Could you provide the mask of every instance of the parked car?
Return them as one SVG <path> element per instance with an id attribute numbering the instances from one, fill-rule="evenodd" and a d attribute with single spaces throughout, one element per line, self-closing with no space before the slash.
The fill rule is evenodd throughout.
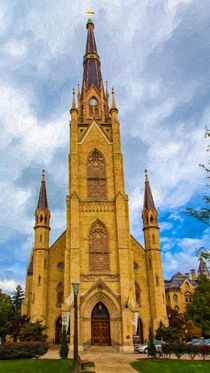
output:
<path id="1" fill-rule="evenodd" d="M 187 342 L 187 344 L 190 344 L 194 346 L 201 346 L 206 345 L 210 346 L 210 339 L 205 339 L 202 338 L 198 339 L 194 339 L 191 341 Z"/>
<path id="2" fill-rule="evenodd" d="M 210 346 L 210 338 L 204 340 L 204 344 Z"/>
<path id="3" fill-rule="evenodd" d="M 136 351 L 140 353 L 148 353 L 148 344 L 146 341 L 145 343 L 141 345 L 136 348 Z M 162 344 L 165 342 L 161 340 L 154 340 L 153 342 L 157 351 L 160 352 L 161 350 Z"/>

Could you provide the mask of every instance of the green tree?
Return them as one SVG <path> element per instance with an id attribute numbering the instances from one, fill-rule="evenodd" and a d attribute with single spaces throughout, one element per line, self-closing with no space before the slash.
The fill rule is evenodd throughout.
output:
<path id="1" fill-rule="evenodd" d="M 17 342 L 17 340 L 20 336 L 22 331 L 22 329 L 25 323 L 29 321 L 28 320 L 26 315 L 22 316 L 12 316 L 7 327 L 7 333 L 8 335 L 13 337 L 14 342 Z"/>
<path id="2" fill-rule="evenodd" d="M 168 326 L 170 327 L 166 327 L 162 326 L 163 327 L 159 327 L 156 331 L 156 339 L 162 339 L 167 342 L 175 342 L 179 341 L 183 333 L 182 332 L 182 331 L 174 327 Z"/>
<path id="3" fill-rule="evenodd" d="M 21 315 L 21 305 L 23 301 L 24 297 L 24 292 L 21 286 L 22 285 L 17 285 L 16 289 L 13 293 L 12 291 L 12 296 L 11 298 L 14 311 L 14 315 L 18 317 Z"/>
<path id="4" fill-rule="evenodd" d="M 156 355 L 156 349 L 153 341 L 153 337 L 152 328 L 149 328 L 149 336 L 148 351 L 148 356 L 152 356 L 154 359 Z"/>
<path id="5" fill-rule="evenodd" d="M 0 336 L 2 343 L 6 343 L 7 329 L 9 322 L 13 314 L 13 309 L 11 300 L 10 296 L 1 293 L 0 296 Z"/>
<path id="6" fill-rule="evenodd" d="M 185 212 L 186 215 L 192 216 L 194 217 L 205 224 L 208 225 L 210 224 L 210 207 L 209 209 L 210 202 L 210 198 L 208 195 L 204 195 L 202 199 L 204 201 L 205 205 L 205 206 L 198 209 L 187 208 Z M 196 254 L 199 259 L 201 258 L 205 260 L 209 260 L 210 259 L 210 255 L 209 250 L 204 247 L 201 247 L 196 250 Z M 209 174 L 210 170 L 207 166 L 203 164 L 199 164 L 200 168 L 201 166 L 207 174 L 207 180 L 209 181 L 210 178 Z M 205 136 L 206 137 L 210 137 L 210 129 L 206 129 Z M 208 144 L 207 151 L 209 151 L 210 147 Z M 207 184 L 207 187 L 209 187 L 209 184 Z"/>
<path id="7" fill-rule="evenodd" d="M 25 323 L 21 329 L 21 331 L 19 337 L 21 342 L 24 341 L 36 341 L 45 342 L 47 337 L 47 335 L 42 333 L 47 329 L 47 327 L 42 325 L 42 321 L 37 321 L 34 323 L 28 323 L 30 322 Z"/>
<path id="8" fill-rule="evenodd" d="M 69 349 L 67 341 L 67 335 L 65 326 L 64 325 L 62 332 L 62 336 L 60 350 L 60 355 L 61 359 L 66 359 L 68 355 L 68 351 Z"/>
<path id="9" fill-rule="evenodd" d="M 196 326 L 202 329 L 202 332 L 203 336 L 209 336 L 210 332 L 210 281 L 205 275 L 201 275 L 198 281 L 198 283 L 199 283 L 193 295 L 193 301 L 187 305 L 185 315 L 186 320 L 192 320 Z"/>

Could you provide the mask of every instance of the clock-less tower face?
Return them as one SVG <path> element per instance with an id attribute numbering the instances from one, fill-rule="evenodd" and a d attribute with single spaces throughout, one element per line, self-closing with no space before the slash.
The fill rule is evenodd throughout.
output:
<path id="1" fill-rule="evenodd" d="M 95 98 L 91 98 L 89 102 L 91 106 L 97 106 L 98 103 L 96 99 Z"/>

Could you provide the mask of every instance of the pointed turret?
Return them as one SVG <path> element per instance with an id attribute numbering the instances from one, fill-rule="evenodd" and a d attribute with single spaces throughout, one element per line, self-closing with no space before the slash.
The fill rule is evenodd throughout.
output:
<path id="1" fill-rule="evenodd" d="M 205 275 L 208 279 L 210 276 L 210 275 L 206 264 L 202 258 L 200 258 L 200 261 L 198 271 L 198 279 L 201 275 Z"/>
<path id="2" fill-rule="evenodd" d="M 47 298 L 48 260 L 49 243 L 50 225 L 50 211 L 48 207 L 47 193 L 46 189 L 45 176 L 45 170 L 43 170 L 40 190 L 38 203 L 37 207 L 35 211 L 35 241 L 31 256 L 31 260 L 30 264 L 28 268 L 28 272 L 29 278 L 31 275 L 31 291 L 30 289 L 32 299 L 33 307 L 31 307 L 30 314 L 31 319 L 35 320 L 41 320 L 45 326 L 47 315 L 47 310 L 46 312 L 47 302 Z"/>
<path id="3" fill-rule="evenodd" d="M 154 202 L 152 194 L 150 187 L 149 181 L 148 179 L 147 170 L 145 170 L 145 182 L 144 201 L 143 210 L 142 215 L 144 226 L 143 230 L 149 227 L 154 226 L 158 227 L 158 214 L 154 204 Z"/>
<path id="4" fill-rule="evenodd" d="M 154 331 L 159 327 L 161 323 L 166 326 L 168 325 L 168 320 L 166 311 L 165 294 L 165 290 L 162 267 L 160 244 L 158 221 L 158 214 L 154 202 L 148 179 L 147 170 L 145 170 L 145 183 L 144 202 L 142 215 L 146 257 L 146 261 L 148 277 L 148 285 L 150 302 L 151 316 L 151 321 Z"/>
<path id="5" fill-rule="evenodd" d="M 111 113 L 113 110 L 118 112 L 118 110 L 116 106 L 114 92 L 114 88 L 112 88 L 112 105 L 110 111 Z"/>
<path id="6" fill-rule="evenodd" d="M 41 227 L 50 229 L 50 211 L 48 208 L 48 204 L 46 187 L 45 178 L 45 170 L 43 170 L 42 173 L 42 177 L 40 190 L 38 202 L 37 207 L 35 211 L 35 225 L 34 229 L 41 228 Z M 35 246 L 36 244 L 36 234 L 35 236 Z"/>
<path id="7" fill-rule="evenodd" d="M 94 25 L 91 19 L 89 17 L 89 19 L 86 26 L 87 30 L 87 36 L 86 51 L 83 62 L 83 76 L 82 93 L 83 95 L 84 86 L 85 84 L 87 91 L 91 87 L 92 83 L 98 91 L 99 92 L 101 88 L 102 77 L 101 73 L 100 58 L 98 55 L 96 45 L 94 34 Z"/>
<path id="8" fill-rule="evenodd" d="M 146 211 L 149 211 L 151 209 L 155 209 L 155 207 L 151 191 L 148 178 L 147 171 L 146 169 L 145 171 L 145 185 L 144 200 L 144 204 L 143 208 L 148 210 Z"/>
<path id="9" fill-rule="evenodd" d="M 77 119 L 78 111 L 77 107 L 76 106 L 75 91 L 74 87 L 73 89 L 73 93 L 72 102 L 72 106 L 70 112 L 72 120 L 73 119 Z"/>
<path id="10" fill-rule="evenodd" d="M 43 170 L 42 177 L 40 192 L 39 197 L 37 208 L 37 209 L 41 208 L 44 209 L 48 208 L 47 194 L 46 190 L 45 175 L 45 170 Z"/>

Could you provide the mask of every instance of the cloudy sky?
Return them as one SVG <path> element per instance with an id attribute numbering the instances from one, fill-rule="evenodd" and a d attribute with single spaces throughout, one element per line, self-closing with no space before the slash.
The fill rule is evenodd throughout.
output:
<path id="1" fill-rule="evenodd" d="M 195 250 L 202 246 L 208 246 L 207 226 L 193 218 L 183 215 L 186 207 L 200 208 L 203 194 L 207 193 L 205 173 L 197 164 L 207 162 L 205 128 L 209 128 L 210 108 L 209 98 L 210 94 L 210 4 L 209 0 L 129 0 L 125 2 L 118 0 L 59 0 L 1 0 L 0 6 L 0 211 L 0 287 L 6 291 L 11 291 L 17 283 L 24 284 L 26 267 L 34 239 L 34 212 L 38 198 L 42 169 L 45 168 L 49 206 L 52 212 L 51 227 L 51 244 L 65 229 L 65 199 L 67 192 L 67 159 L 69 148 L 69 113 L 72 97 L 72 90 L 82 78 L 82 61 L 85 50 L 87 16 L 85 12 L 90 5 L 97 12 L 94 18 L 96 44 L 101 58 L 103 80 L 108 80 L 109 90 L 114 85 L 121 126 L 122 148 L 124 159 L 126 191 L 129 197 L 131 232 L 143 246 L 142 222 L 141 215 L 144 187 L 144 168 L 148 169 L 150 184 L 159 214 L 160 231 L 164 276 L 168 278 L 177 271 L 185 272 L 198 267 Z"/>

